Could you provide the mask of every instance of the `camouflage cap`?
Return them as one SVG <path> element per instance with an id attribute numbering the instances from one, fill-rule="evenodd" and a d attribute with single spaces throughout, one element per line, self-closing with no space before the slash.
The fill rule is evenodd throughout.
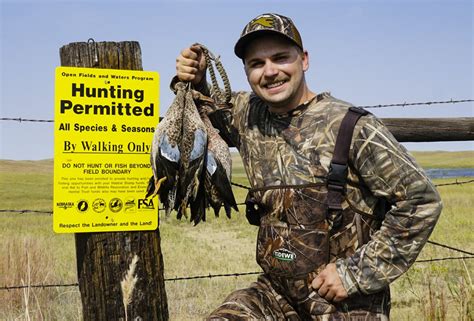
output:
<path id="1" fill-rule="evenodd" d="M 266 13 L 260 15 L 253 19 L 246 25 L 241 34 L 241 35 L 234 48 L 234 52 L 239 58 L 243 59 L 244 51 L 250 40 L 254 39 L 256 35 L 259 35 L 263 32 L 270 32 L 279 34 L 290 40 L 303 50 L 303 47 L 301 37 L 296 27 L 290 18 L 278 14 L 270 13 Z"/>

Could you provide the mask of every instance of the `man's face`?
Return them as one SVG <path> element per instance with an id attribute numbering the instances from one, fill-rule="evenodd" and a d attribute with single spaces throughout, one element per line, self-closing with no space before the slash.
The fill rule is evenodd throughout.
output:
<path id="1" fill-rule="evenodd" d="M 305 101 L 308 90 L 305 83 L 304 72 L 308 69 L 309 65 L 307 52 L 301 52 L 301 50 L 289 41 L 278 35 L 268 35 L 254 39 L 246 48 L 244 60 L 245 70 L 249 84 L 254 92 L 256 94 L 269 105 L 270 112 L 281 113 L 290 111 Z"/>

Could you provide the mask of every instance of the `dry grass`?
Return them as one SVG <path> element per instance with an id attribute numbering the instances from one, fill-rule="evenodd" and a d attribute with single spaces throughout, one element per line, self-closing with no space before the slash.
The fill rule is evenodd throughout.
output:
<path id="1" fill-rule="evenodd" d="M 43 289 L 30 287 L 31 285 L 42 284 L 63 284 L 75 281 L 74 265 L 67 264 L 67 270 L 61 264 L 57 264 L 57 259 L 61 257 L 55 253 L 55 246 L 65 246 L 64 242 L 57 243 L 50 237 L 37 238 L 24 235 L 4 239 L 2 232 L 1 240 L 3 244 L 0 257 L 0 285 L 25 285 L 29 287 L 19 290 L 0 291 L 0 320 L 80 320 L 80 296 L 77 288 L 62 288 L 56 287 Z M 74 262 L 74 248 L 70 247 L 72 254 L 69 262 Z M 61 277 L 61 274 L 68 274 L 68 277 Z"/>
<path id="2" fill-rule="evenodd" d="M 188 222 L 178 221 L 173 217 L 162 217 L 160 225 L 166 278 L 185 276 L 258 271 L 254 257 L 257 228 L 248 224 L 242 208 L 240 213 L 233 213 L 232 219 L 228 220 L 223 213 L 218 219 L 209 214 L 207 222 L 194 227 Z M 52 216 L 40 214 L 7 214 L 3 213 L 0 229 L 0 241 L 3 245 L 0 249 L 0 285 L 68 284 L 77 282 L 76 274 L 74 240 L 72 235 L 54 234 L 52 230 Z M 473 320 L 473 285 L 472 280 L 473 260 L 462 260 L 415 264 L 410 271 L 395 282 L 392 288 L 393 297 L 392 320 Z M 80 296 L 77 287 L 34 288 L 30 286 L 23 290 L 0 291 L 0 320 L 81 320 Z M 21 208 L 50 210 L 52 202 L 52 163 L 20 162 L 10 162 L 0 161 L 0 190 L 5 197 L 1 200 L 0 208 Z M 244 276 L 167 282 L 166 286 L 171 320 L 200 320 L 221 302 L 232 291 L 246 286 L 255 280 L 255 276 Z M 440 187 L 445 206 L 439 222 L 430 239 L 473 252 L 474 237 L 472 219 L 474 184 L 465 185 Z M 450 256 L 462 256 L 462 254 L 428 244 L 422 252 L 419 259 L 426 259 Z M 243 184 L 248 184 L 240 163 L 235 162 L 234 181 Z M 235 187 L 237 200 L 242 202 L 247 191 Z M 436 180 L 436 183 L 450 182 L 455 179 Z"/>
<path id="3" fill-rule="evenodd" d="M 123 280 L 120 282 L 122 295 L 122 300 L 124 307 L 125 317 L 125 321 L 128 321 L 128 307 L 132 302 L 132 297 L 133 291 L 138 280 L 138 278 L 135 274 L 136 265 L 138 261 L 138 256 L 135 254 L 129 266 L 129 268 Z"/>

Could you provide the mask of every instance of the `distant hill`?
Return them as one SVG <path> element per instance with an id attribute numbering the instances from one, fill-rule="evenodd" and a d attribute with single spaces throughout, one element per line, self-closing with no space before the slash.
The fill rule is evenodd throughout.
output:
<path id="1" fill-rule="evenodd" d="M 0 160 L 0 172 L 31 172 L 44 173 L 53 172 L 53 159 L 46 159 L 44 160 Z"/>

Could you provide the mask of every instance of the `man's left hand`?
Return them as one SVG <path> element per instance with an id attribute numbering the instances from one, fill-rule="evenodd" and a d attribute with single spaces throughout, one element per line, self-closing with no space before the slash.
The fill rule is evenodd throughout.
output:
<path id="1" fill-rule="evenodd" d="M 330 263 L 319 273 L 317 277 L 313 280 L 311 285 L 315 291 L 317 291 L 320 296 L 328 301 L 338 302 L 343 300 L 347 298 L 348 296 L 347 292 L 343 285 L 339 276 L 336 269 L 336 265 L 334 263 Z"/>

